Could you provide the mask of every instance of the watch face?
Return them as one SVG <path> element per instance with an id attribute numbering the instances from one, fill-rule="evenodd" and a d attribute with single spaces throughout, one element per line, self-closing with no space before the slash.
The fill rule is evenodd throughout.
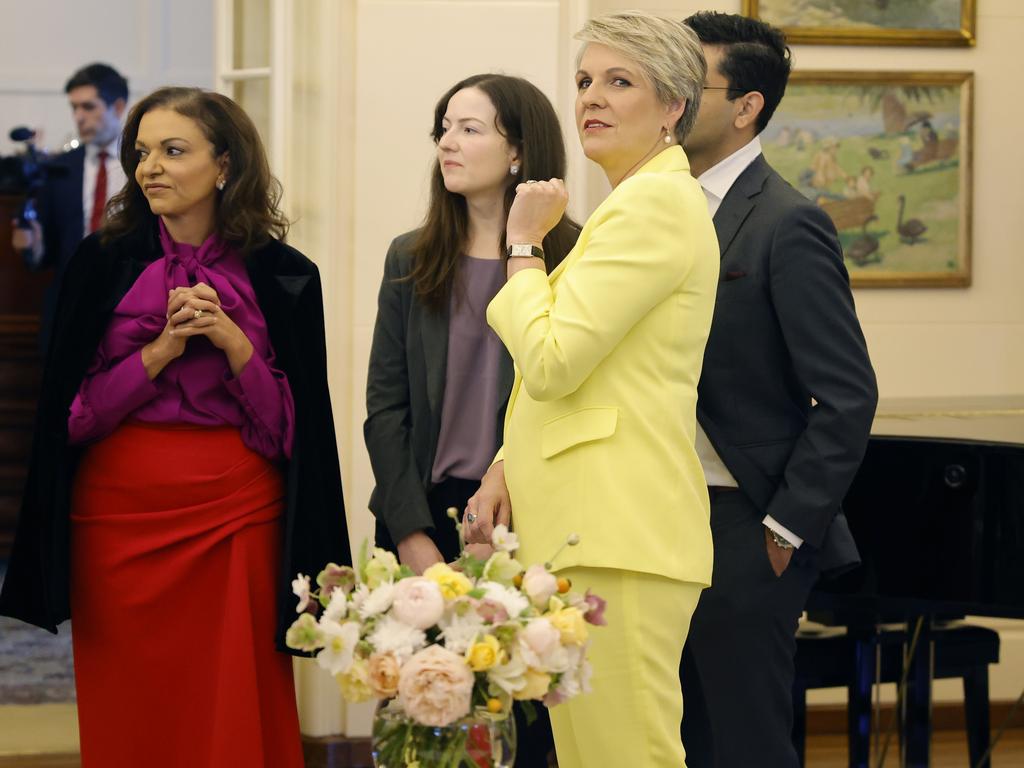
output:
<path id="1" fill-rule="evenodd" d="M 532 246 L 525 244 L 512 244 L 512 256 L 532 256 Z"/>

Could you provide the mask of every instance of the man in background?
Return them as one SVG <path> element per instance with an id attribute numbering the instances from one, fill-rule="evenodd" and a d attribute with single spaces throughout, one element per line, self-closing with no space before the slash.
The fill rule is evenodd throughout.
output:
<path id="1" fill-rule="evenodd" d="M 53 268 L 57 274 L 46 295 L 40 345 L 45 350 L 62 272 L 81 239 L 100 227 L 106 202 L 125 185 L 125 177 L 120 164 L 119 143 L 128 97 L 128 83 L 113 67 L 95 62 L 80 69 L 66 82 L 65 89 L 81 143 L 75 148 L 49 161 L 48 177 L 36 198 L 38 220 L 29 222 L 28 228 L 15 226 L 12 238 L 13 248 L 21 253 L 31 269 Z"/>
<path id="2" fill-rule="evenodd" d="M 836 230 L 828 216 L 784 181 L 766 162 L 758 139 L 783 96 L 790 71 L 790 54 L 780 30 L 738 15 L 702 12 L 685 20 L 701 40 L 709 67 L 696 125 L 684 144 L 693 174 L 703 187 L 718 235 L 722 261 L 716 305 L 699 388 L 697 449 L 708 481 L 715 556 L 712 586 L 703 592 L 692 621 L 681 668 L 685 707 L 682 734 L 690 768 L 796 768 L 799 760 L 791 741 L 795 632 L 808 595 L 820 573 L 856 564 L 859 558 L 840 506 L 865 451 L 877 399 L 876 381 L 859 324 Z"/>

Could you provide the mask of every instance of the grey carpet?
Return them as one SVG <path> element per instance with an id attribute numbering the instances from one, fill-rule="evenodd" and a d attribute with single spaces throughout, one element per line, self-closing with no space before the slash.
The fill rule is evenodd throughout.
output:
<path id="1" fill-rule="evenodd" d="M 75 696 L 70 627 L 70 621 L 59 626 L 60 633 L 55 636 L 46 631 L 6 617 L 0 617 L 0 704 L 34 704 L 74 702 Z M 6 568 L 6 563 L 0 560 L 0 583 Z"/>

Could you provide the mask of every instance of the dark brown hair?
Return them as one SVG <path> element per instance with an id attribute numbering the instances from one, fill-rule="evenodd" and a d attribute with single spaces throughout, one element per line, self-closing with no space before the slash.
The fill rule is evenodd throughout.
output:
<path id="1" fill-rule="evenodd" d="M 155 109 L 168 109 L 194 120 L 213 148 L 214 159 L 228 155 L 227 185 L 218 195 L 215 217 L 215 232 L 245 254 L 272 238 L 283 239 L 288 232 L 288 222 L 279 207 L 282 190 L 280 184 L 271 174 L 262 141 L 253 122 L 239 105 L 227 97 L 217 93 L 189 87 L 165 87 L 152 92 L 134 106 L 128 116 L 121 139 L 120 160 L 127 179 L 126 186 L 109 200 L 106 211 L 107 218 L 102 235 L 104 242 L 152 226 L 155 217 L 135 177 L 139 156 L 135 146 L 141 121 L 145 114 Z"/>
<path id="2" fill-rule="evenodd" d="M 456 83 L 437 102 L 431 134 L 436 144 L 444 133 L 442 124 L 450 99 L 458 92 L 467 88 L 477 88 L 487 95 L 497 112 L 497 129 L 519 153 L 519 175 L 508 174 L 504 203 L 506 218 L 515 196 L 515 187 L 520 181 L 532 179 L 566 178 L 566 155 L 558 119 L 549 99 L 535 86 L 522 78 L 493 74 L 479 74 Z M 439 165 L 435 163 L 431 178 L 429 208 L 423 225 L 412 247 L 413 263 L 411 274 L 417 296 L 433 311 L 442 311 L 446 308 L 458 275 L 459 258 L 468 243 L 468 212 L 465 198 L 446 189 Z M 545 238 L 543 244 L 548 271 L 556 267 L 574 245 L 579 232 L 579 227 L 566 216 Z M 503 244 L 506 236 L 503 230 L 501 239 Z"/>

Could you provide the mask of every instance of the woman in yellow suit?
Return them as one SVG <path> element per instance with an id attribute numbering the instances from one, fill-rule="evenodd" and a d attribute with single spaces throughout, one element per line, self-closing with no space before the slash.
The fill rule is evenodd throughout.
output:
<path id="1" fill-rule="evenodd" d="M 719 266 L 718 245 L 703 192 L 692 176 L 681 144 L 697 114 L 706 68 L 698 39 L 680 23 L 639 13 L 620 13 L 590 21 L 577 36 L 585 44 L 578 60 L 576 118 L 584 153 L 604 169 L 613 190 L 585 224 L 575 249 L 547 276 L 539 245 L 565 209 L 565 186 L 557 179 L 520 185 L 508 221 L 508 281 L 488 307 L 488 320 L 514 357 L 517 374 L 506 417 L 504 448 L 468 507 L 465 519 L 469 540 L 488 541 L 492 526 L 511 517 L 521 542 L 520 557 L 526 563 L 548 560 L 571 533 L 580 533 L 581 544 L 560 554 L 553 566 L 580 590 L 591 588 L 607 600 L 607 626 L 591 633 L 592 692 L 554 708 L 551 714 L 560 768 L 626 767 L 681 768 L 685 758 L 678 732 L 683 708 L 677 669 L 693 610 L 712 573 L 708 490 L 694 449 L 696 388 L 711 320 Z"/>

